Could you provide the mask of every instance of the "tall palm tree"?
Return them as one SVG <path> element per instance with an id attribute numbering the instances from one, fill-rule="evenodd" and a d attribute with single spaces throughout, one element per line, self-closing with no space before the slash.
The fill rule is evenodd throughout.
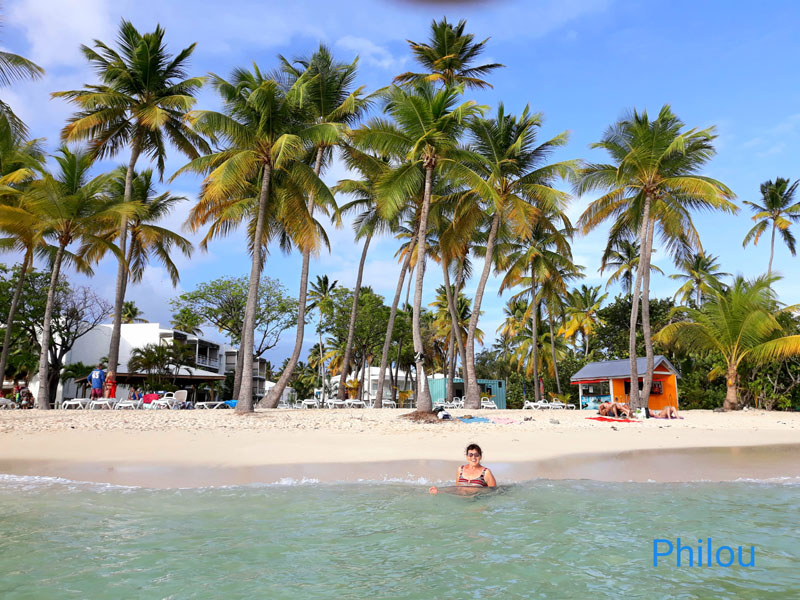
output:
<path id="1" fill-rule="evenodd" d="M 708 299 L 701 308 L 680 307 L 674 310 L 683 314 L 687 319 L 666 325 L 656 336 L 656 340 L 683 352 L 716 355 L 724 358 L 726 369 L 714 369 L 709 375 L 709 379 L 722 374 L 726 375 L 727 391 L 723 409 L 730 410 L 738 409 L 738 369 L 745 362 L 760 364 L 774 360 L 800 355 L 800 335 L 785 336 L 783 328 L 777 318 L 779 312 L 774 292 L 769 288 L 776 277 L 762 276 L 750 281 L 738 276 L 730 287 L 716 287 L 711 289 Z"/>
<path id="2" fill-rule="evenodd" d="M 332 191 L 355 196 L 353 200 L 340 208 L 341 215 L 358 212 L 354 225 L 356 241 L 364 240 L 354 290 L 343 363 L 342 382 L 347 379 L 353 344 L 359 299 L 364 267 L 370 243 L 374 235 L 389 231 L 390 222 L 382 218 L 378 210 L 377 194 L 377 182 L 386 174 L 390 167 L 387 160 L 361 152 L 355 148 L 347 147 L 345 153 L 349 168 L 360 172 L 362 178 L 358 180 L 348 179 L 339 181 Z M 340 385 L 337 393 L 340 400 L 344 399 L 346 390 Z"/>
<path id="3" fill-rule="evenodd" d="M 497 62 L 473 67 L 474 62 L 485 49 L 488 39 L 475 43 L 473 34 L 465 34 L 466 20 L 461 20 L 454 26 L 444 18 L 438 22 L 434 20 L 431 25 L 431 34 L 428 43 L 408 42 L 416 59 L 428 72 L 422 73 L 407 72 L 397 76 L 393 82 L 400 84 L 426 82 L 437 82 L 446 87 L 462 84 L 465 88 L 484 88 L 493 86 L 481 78 L 496 69 L 505 66 Z"/>
<path id="4" fill-rule="evenodd" d="M 16 54 L 0 50 L 0 87 L 7 87 L 19 81 L 26 80 L 35 80 L 41 78 L 45 73 L 43 69 L 28 59 Z M 9 105 L 0 100 L 0 117 L 16 137 L 27 137 L 27 127 L 14 113 Z"/>
<path id="5" fill-rule="evenodd" d="M 48 370 L 49 366 L 48 355 L 51 336 L 51 320 L 62 264 L 65 258 L 75 262 L 85 270 L 91 271 L 80 258 L 67 250 L 69 245 L 77 241 L 95 244 L 105 243 L 116 255 L 120 251 L 97 235 L 110 224 L 135 214 L 135 209 L 109 197 L 106 192 L 110 175 L 102 175 L 89 180 L 89 170 L 92 164 L 92 154 L 83 151 L 73 152 L 63 146 L 55 157 L 59 170 L 54 174 L 46 173 L 43 178 L 35 183 L 35 196 L 27 206 L 22 207 L 0 206 L 0 226 L 10 222 L 18 222 L 35 227 L 37 222 L 41 223 L 50 236 L 57 241 L 57 248 L 51 259 L 51 276 L 42 328 L 39 380 L 40 385 L 37 397 L 37 408 L 49 409 Z"/>
<path id="6" fill-rule="evenodd" d="M 318 367 L 323 389 L 323 401 L 325 398 L 325 359 L 324 361 L 325 348 L 322 340 L 323 326 L 323 319 L 329 317 L 333 312 L 333 297 L 332 293 L 338 283 L 337 279 L 331 282 L 326 274 L 321 276 L 317 275 L 316 282 L 312 282 L 308 297 L 311 302 L 308 306 L 309 312 L 317 309 L 319 313 L 319 320 L 317 328 L 319 339 L 318 349 L 319 355 L 318 359 L 312 365 L 312 360 L 310 356 L 308 360 L 310 365 Z"/>
<path id="7" fill-rule="evenodd" d="M 304 117 L 308 133 L 305 137 L 313 155 L 314 173 L 319 177 L 325 164 L 330 162 L 334 146 L 341 141 L 341 134 L 349 126 L 356 122 L 369 105 L 371 99 L 362 97 L 363 87 L 353 90 L 357 69 L 357 60 L 349 64 L 335 61 L 328 48 L 321 44 L 319 48 L 309 59 L 299 59 L 292 63 L 281 57 L 283 69 L 293 81 L 308 80 L 305 98 L 306 110 Z M 269 408 L 276 407 L 299 359 L 304 337 L 306 298 L 311 247 L 303 247 L 295 347 L 286 368 L 268 395 L 264 404 Z M 308 213 L 313 216 L 315 201 L 313 192 L 308 195 L 307 207 Z M 327 127 L 326 135 L 315 135 L 311 133 L 322 127 Z"/>
<path id="8" fill-rule="evenodd" d="M 323 206 L 335 205 L 332 195 L 315 171 L 302 161 L 306 144 L 313 140 L 334 141 L 339 137 L 338 127 L 324 123 L 308 126 L 305 113 L 304 94 L 310 77 L 301 76 L 287 88 L 254 65 L 254 70 L 235 69 L 230 82 L 212 73 L 211 82 L 223 101 L 224 112 L 195 111 L 188 117 L 195 131 L 220 141 L 219 151 L 192 161 L 175 174 L 188 170 L 207 174 L 199 203 L 190 213 L 189 224 L 195 230 L 205 223 L 213 222 L 204 242 L 216 236 L 227 234 L 246 218 L 250 219 L 249 235 L 252 258 L 241 345 L 243 360 L 236 411 L 242 413 L 253 412 L 252 373 L 253 361 L 246 359 L 253 351 L 259 281 L 268 242 L 278 236 L 283 244 L 295 243 L 304 251 L 313 252 L 320 243 L 319 233 L 306 206 L 305 195 L 310 195 Z M 293 364 L 280 378 L 295 369 Z"/>
<path id="9" fill-rule="evenodd" d="M 468 170 L 464 175 L 482 204 L 490 224 L 486 245 L 484 266 L 475 295 L 470 332 L 474 332 L 479 316 L 484 290 L 495 259 L 494 254 L 498 231 L 501 223 L 523 239 L 531 234 L 537 221 L 549 213 L 563 211 L 569 200 L 569 195 L 552 187 L 556 178 L 570 176 L 577 166 L 576 162 L 570 161 L 547 164 L 547 158 L 557 148 L 566 144 L 569 135 L 565 132 L 541 144 L 536 145 L 536 133 L 541 124 L 541 114 L 530 114 L 527 106 L 518 118 L 506 113 L 501 103 L 494 118 L 476 118 L 470 122 L 471 147 L 475 157 L 474 171 L 481 177 L 473 177 Z M 480 389 L 475 378 L 474 353 L 474 335 L 468 334 L 466 349 L 467 388 L 465 406 L 471 408 L 480 408 Z"/>
<path id="10" fill-rule="evenodd" d="M 663 237 L 673 240 L 680 239 L 692 248 L 701 249 L 699 237 L 691 219 L 690 209 L 704 208 L 734 213 L 739 209 L 729 201 L 736 196 L 725 184 L 698 173 L 715 153 L 713 143 L 716 136 L 713 127 L 704 130 L 686 129 L 668 105 L 664 105 L 655 119 L 651 120 L 646 112 L 634 111 L 608 129 L 600 142 L 593 144 L 592 148 L 602 148 L 610 154 L 613 162 L 609 164 L 587 164 L 580 172 L 576 182 L 576 191 L 580 194 L 599 189 L 606 193 L 590 204 L 580 218 L 579 225 L 585 234 L 607 219 L 615 219 L 611 230 L 623 228 L 638 232 L 642 258 L 634 280 L 629 342 L 631 381 L 638 380 L 636 356 L 636 329 L 640 300 L 647 361 L 643 390 L 643 402 L 648 402 L 654 360 L 649 313 L 649 289 L 651 258 L 655 227 L 658 222 Z M 630 398 L 632 406 L 640 407 L 639 387 L 632 384 Z"/>
<path id="11" fill-rule="evenodd" d="M 779 177 L 774 181 L 770 180 L 760 185 L 762 204 L 748 201 L 742 201 L 756 213 L 751 219 L 757 223 L 746 235 L 743 242 L 745 248 L 751 240 L 755 246 L 771 222 L 771 242 L 769 266 L 767 274 L 771 277 L 776 231 L 779 231 L 792 256 L 796 256 L 796 239 L 789 230 L 791 224 L 800 220 L 800 202 L 794 202 L 794 196 L 800 181 L 792 183 L 787 179 Z"/>
<path id="12" fill-rule="evenodd" d="M 130 154 L 126 172 L 123 200 L 126 204 L 132 201 L 134 173 L 138 159 L 143 154 L 155 160 L 159 173 L 163 176 L 167 141 L 191 159 L 209 150 L 208 144 L 187 126 L 185 116 L 195 103 L 195 94 L 204 82 L 202 77 L 186 78 L 187 61 L 195 49 L 194 43 L 173 56 L 168 53 L 164 41 L 165 30 L 158 25 L 152 33 L 140 33 L 131 22 L 124 20 L 120 24 L 116 50 L 99 40 L 94 40 L 94 49 L 84 45 L 80 48 L 102 83 L 86 85 L 83 89 L 57 92 L 52 96 L 63 98 L 78 106 L 79 112 L 72 116 L 62 132 L 64 141 L 88 140 L 93 159 L 112 157 L 125 147 L 129 148 Z M 123 217 L 119 235 L 120 254 L 116 281 L 114 316 L 109 351 L 109 369 L 115 370 L 118 366 L 122 310 L 128 275 L 125 259 L 127 255 L 128 222 Z"/>
<path id="13" fill-rule="evenodd" d="M 598 314 L 603 302 L 608 294 L 600 294 L 600 286 L 589 286 L 582 284 L 580 288 L 575 288 L 568 294 L 565 309 L 567 320 L 560 332 L 568 339 L 580 332 L 584 345 L 584 356 L 588 356 L 590 336 L 596 327 L 605 324 L 604 320 Z"/>
<path id="14" fill-rule="evenodd" d="M 424 366 L 425 359 L 420 320 L 427 242 L 428 218 L 435 176 L 440 177 L 450 170 L 462 173 L 468 170 L 457 160 L 463 155 L 458 148 L 458 142 L 468 119 L 483 112 L 483 108 L 471 100 L 458 104 L 460 88 L 435 89 L 431 83 L 421 83 L 410 89 L 394 86 L 387 91 L 385 110 L 394 120 L 394 124 L 379 118 L 373 120 L 365 127 L 353 133 L 356 143 L 367 147 L 381 155 L 402 155 L 404 159 L 402 164 L 382 178 L 377 187 L 383 204 L 379 209 L 384 218 L 391 219 L 404 210 L 409 201 L 422 187 L 423 197 L 419 213 L 417 236 L 417 269 L 412 321 L 417 383 L 417 409 L 422 412 L 432 412 L 432 403 Z"/>
<path id="15" fill-rule="evenodd" d="M 606 285 L 606 289 L 619 280 L 623 293 L 631 294 L 635 276 L 641 257 L 639 242 L 635 240 L 621 239 L 611 246 L 603 256 L 600 269 L 599 270 L 601 275 L 605 269 L 615 269 L 608 279 Z M 663 271 L 656 265 L 651 264 L 650 269 L 663 275 Z"/>
<path id="16" fill-rule="evenodd" d="M 690 298 L 694 296 L 696 308 L 701 306 L 703 295 L 708 295 L 712 289 L 719 288 L 721 277 L 729 277 L 731 273 L 721 272 L 716 257 L 699 252 L 692 254 L 689 258 L 679 261 L 678 266 L 683 272 L 670 275 L 670 279 L 686 281 L 675 294 L 674 299 L 679 297 L 682 303 L 687 304 Z"/>

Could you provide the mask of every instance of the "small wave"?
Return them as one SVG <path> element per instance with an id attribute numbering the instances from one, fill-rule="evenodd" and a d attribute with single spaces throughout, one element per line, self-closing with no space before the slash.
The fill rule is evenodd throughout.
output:
<path id="1" fill-rule="evenodd" d="M 140 486 L 127 485 L 107 483 L 76 480 L 61 477 L 6 474 L 0 474 L 0 486 L 18 490 L 30 490 L 39 489 L 44 486 L 53 487 L 65 487 L 70 490 L 89 489 L 96 491 L 119 490 L 130 490 L 147 489 Z"/>
<path id="2" fill-rule="evenodd" d="M 734 480 L 735 483 L 753 483 L 776 484 L 789 485 L 791 486 L 800 485 L 800 476 L 778 476 L 780 477 L 760 478 L 750 478 L 742 477 Z"/>

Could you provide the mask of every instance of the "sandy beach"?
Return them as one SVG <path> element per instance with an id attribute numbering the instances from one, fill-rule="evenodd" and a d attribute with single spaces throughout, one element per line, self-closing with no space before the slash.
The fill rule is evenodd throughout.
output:
<path id="1" fill-rule="evenodd" d="M 414 423 L 400 417 L 406 410 L 260 410 L 242 417 L 231 411 L 0 411 L 0 472 L 159 487 L 248 483 L 311 479 L 316 481 L 395 480 L 446 481 L 460 462 L 465 445 L 477 441 L 484 449 L 484 462 L 506 481 L 519 481 L 537 477 L 643 481 L 725 480 L 800 476 L 800 461 L 795 460 L 800 442 L 800 413 L 753 411 L 720 414 L 709 411 L 686 411 L 681 421 L 650 420 L 634 423 L 612 423 L 589 420 L 589 412 L 561 411 L 483 411 L 474 414 L 501 422 L 467 424 L 459 421 L 431 424 Z M 454 411 L 456 417 L 469 411 Z"/>

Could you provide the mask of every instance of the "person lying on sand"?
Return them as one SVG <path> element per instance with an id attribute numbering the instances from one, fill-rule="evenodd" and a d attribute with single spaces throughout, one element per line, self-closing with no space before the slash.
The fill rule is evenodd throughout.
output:
<path id="1" fill-rule="evenodd" d="M 611 417 L 621 417 L 630 418 L 632 414 L 630 407 L 626 404 L 614 402 L 603 402 L 598 407 L 598 414 L 602 416 Z"/>
<path id="2" fill-rule="evenodd" d="M 678 411 L 676 407 L 672 406 L 666 406 L 660 411 L 652 411 L 646 408 L 645 411 L 647 418 L 675 419 L 679 419 Z"/>
<path id="3" fill-rule="evenodd" d="M 457 473 L 456 486 L 461 487 L 496 487 L 497 483 L 490 469 L 481 465 L 482 451 L 480 447 L 476 444 L 470 444 L 466 449 L 466 456 L 468 464 L 460 466 Z M 428 491 L 432 494 L 437 494 L 439 489 L 433 485 Z"/>

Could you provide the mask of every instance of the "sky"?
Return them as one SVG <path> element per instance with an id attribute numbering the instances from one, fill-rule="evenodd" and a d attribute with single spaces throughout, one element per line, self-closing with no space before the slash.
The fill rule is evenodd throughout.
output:
<path id="1" fill-rule="evenodd" d="M 64 100 L 50 100 L 50 92 L 77 88 L 96 81 L 78 48 L 96 38 L 112 44 L 121 18 L 131 20 L 140 31 L 151 31 L 158 22 L 166 29 L 168 47 L 173 53 L 197 41 L 190 65 L 191 75 L 213 72 L 225 76 L 238 66 L 276 67 L 278 54 L 291 58 L 310 55 L 322 41 L 340 61 L 359 58 L 358 84 L 371 91 L 388 84 L 397 73 L 416 69 L 406 40 L 426 41 L 432 19 L 468 20 L 467 30 L 480 39 L 490 38 L 482 61 L 507 65 L 489 76 L 494 89 L 466 94 L 493 111 L 501 101 L 509 112 L 520 113 L 526 105 L 544 115 L 540 141 L 569 130 L 571 141 L 551 158 L 605 161 L 603 152 L 589 148 L 613 122 L 634 108 L 655 113 L 667 103 L 688 127 L 717 127 L 716 154 L 703 173 L 727 184 L 741 200 L 760 201 L 759 184 L 772 178 L 800 178 L 800 83 L 795 76 L 800 45 L 795 26 L 800 20 L 800 4 L 789 0 L 764 3 L 725 1 L 544 0 L 445 2 L 413 0 L 314 1 L 230 0 L 223 5 L 211 0 L 5 0 L 0 47 L 32 59 L 48 72 L 43 79 L 0 89 L 0 95 L 30 127 L 33 136 L 48 138 L 48 149 L 55 150 L 60 129 L 73 110 Z M 182 281 L 174 290 L 163 267 L 149 266 L 141 283 L 129 286 L 127 299 L 135 301 L 149 321 L 168 325 L 171 315 L 168 299 L 216 277 L 250 274 L 244 234 L 238 232 L 185 259 L 177 256 Z M 750 210 L 744 205 L 737 215 L 698 213 L 694 219 L 706 252 L 718 257 L 723 271 L 753 277 L 767 271 L 769 240 L 766 236 L 757 246 L 742 247 L 742 239 L 753 224 Z M 332 249 L 311 260 L 310 282 L 323 273 L 347 287 L 354 286 L 360 252 L 348 223 L 342 228 L 327 227 Z M 371 243 L 363 281 L 391 302 L 400 268 L 394 257 L 398 242 L 389 236 Z M 573 241 L 574 260 L 586 268 L 584 284 L 605 286 L 607 275 L 597 273 L 608 230 L 603 227 Z M 784 245 L 776 243 L 774 269 L 784 277 L 775 287 L 786 304 L 800 303 L 800 284 L 795 277 L 797 262 Z M 300 255 L 285 256 L 276 247 L 269 255 L 264 273 L 281 281 L 293 296 L 299 291 Z M 489 278 L 480 325 L 490 346 L 508 296 L 498 296 L 499 278 Z M 187 198 L 165 224 L 178 232 L 198 194 L 200 180 L 187 174 L 162 187 Z M 113 301 L 116 266 L 110 257 L 99 264 L 91 281 L 69 272 L 72 281 L 93 286 L 98 293 Z M 658 245 L 654 260 L 666 276 L 652 275 L 651 296 L 672 297 L 680 283 L 667 277 L 677 269 Z M 291 351 L 295 334 L 290 330 L 266 357 L 278 365 Z M 442 277 L 435 264 L 426 270 L 424 304 L 431 302 Z M 594 196 L 574 197 L 567 212 L 575 221 Z M 201 91 L 196 108 L 217 109 L 219 105 L 210 87 Z M 338 161 L 323 176 L 330 185 L 349 174 Z M 175 150 L 167 162 L 166 179 L 186 162 Z M 128 160 L 124 153 L 96 166 L 98 174 Z M 307 327 L 302 361 L 314 340 L 314 327 Z M 477 285 L 477 275 L 464 289 L 471 298 Z M 480 273 L 483 264 L 476 259 L 473 272 Z M 221 339 L 209 326 L 206 337 Z M 609 299 L 620 291 L 612 285 Z M 198 242 L 201 233 L 186 236 Z"/>

